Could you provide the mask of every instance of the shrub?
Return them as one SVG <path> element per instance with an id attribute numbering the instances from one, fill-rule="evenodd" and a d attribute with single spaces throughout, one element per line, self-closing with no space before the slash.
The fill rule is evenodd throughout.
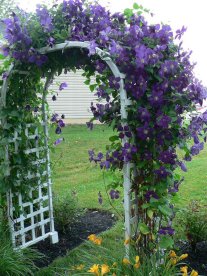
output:
<path id="1" fill-rule="evenodd" d="M 70 191 L 68 192 L 67 192 L 62 195 L 54 195 L 53 203 L 54 205 L 54 212 L 55 222 L 57 225 L 59 231 L 61 231 L 65 232 L 66 228 L 72 223 L 73 223 L 80 213 L 80 208 L 78 208 L 78 202 L 76 194 Z"/>
<path id="2" fill-rule="evenodd" d="M 178 225 L 182 225 L 182 228 L 184 228 L 184 232 L 193 249 L 195 249 L 196 243 L 203 241 L 207 241 L 207 209 L 205 205 L 203 205 L 196 201 L 192 201 L 187 208 L 183 209 L 179 211 L 176 217 L 176 222 Z"/>

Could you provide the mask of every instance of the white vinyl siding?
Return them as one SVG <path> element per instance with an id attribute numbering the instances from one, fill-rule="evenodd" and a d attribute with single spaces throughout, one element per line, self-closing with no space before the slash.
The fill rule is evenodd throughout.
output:
<path id="1" fill-rule="evenodd" d="M 53 83 L 50 87 L 49 91 L 56 91 L 53 93 L 48 95 L 48 98 L 47 98 L 51 112 L 55 112 L 59 114 L 64 114 L 66 119 L 88 119 L 92 117 L 92 114 L 90 110 L 91 102 L 94 102 L 97 97 L 91 92 L 88 86 L 84 83 L 85 79 L 82 75 L 83 71 L 78 69 L 76 73 L 70 72 L 66 74 L 62 74 L 54 79 Z M 68 87 L 61 91 L 59 91 L 59 85 L 64 82 L 67 82 Z M 52 95 L 56 95 L 58 100 L 52 101 Z M 58 92 L 58 97 L 57 94 Z"/>

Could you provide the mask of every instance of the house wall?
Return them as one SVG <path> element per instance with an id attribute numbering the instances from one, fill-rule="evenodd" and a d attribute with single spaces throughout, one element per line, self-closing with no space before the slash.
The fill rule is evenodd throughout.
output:
<path id="1" fill-rule="evenodd" d="M 76 74 L 75 72 L 70 72 L 66 74 L 62 74 L 54 79 L 53 83 L 48 90 L 53 94 L 49 94 L 47 98 L 50 108 L 51 112 L 55 112 L 59 114 L 65 114 L 65 121 L 68 123 L 84 123 L 88 121 L 92 116 L 90 109 L 91 102 L 95 101 L 96 97 L 90 90 L 88 86 L 84 84 L 85 78 L 82 76 L 83 70 L 77 70 Z M 63 82 L 67 82 L 68 87 L 61 91 L 59 91 L 59 85 Z M 52 95 L 57 95 L 57 101 L 52 101 Z"/>

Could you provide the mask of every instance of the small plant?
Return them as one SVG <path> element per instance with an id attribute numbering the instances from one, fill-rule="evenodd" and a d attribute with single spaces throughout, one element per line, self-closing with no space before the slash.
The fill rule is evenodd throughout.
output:
<path id="1" fill-rule="evenodd" d="M 193 251 L 194 249 L 195 251 L 196 243 L 204 241 L 207 241 L 207 209 L 205 205 L 203 205 L 196 201 L 192 201 L 187 208 L 183 209 L 177 214 L 176 219 L 178 225 L 182 225 L 182 229 L 183 227 L 186 237 L 190 243 L 192 247 Z"/>
<path id="2" fill-rule="evenodd" d="M 19 276 L 30 275 L 34 275 L 34 274 L 38 269 L 34 262 L 38 260 L 43 258 L 44 255 L 33 249 L 29 248 L 24 249 L 14 250 L 10 240 L 8 236 L 8 233 L 2 232 L 2 228 L 0 228 L 0 275 Z"/>
<path id="3" fill-rule="evenodd" d="M 67 227 L 72 223 L 73 223 L 80 213 L 80 208 L 78 208 L 78 202 L 76 193 L 74 192 L 68 191 L 70 192 L 67 192 L 62 195 L 54 195 L 53 203 L 54 205 L 54 212 L 55 222 L 57 225 L 59 231 L 65 232 Z"/>

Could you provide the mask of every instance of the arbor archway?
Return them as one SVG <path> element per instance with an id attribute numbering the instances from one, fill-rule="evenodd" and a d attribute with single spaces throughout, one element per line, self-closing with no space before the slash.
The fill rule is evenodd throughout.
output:
<path id="1" fill-rule="evenodd" d="M 7 193 L 8 217 L 12 235 L 12 240 L 15 247 L 26 247 L 46 238 L 50 236 L 53 243 L 58 242 L 58 234 L 55 230 L 54 225 L 51 183 L 50 154 L 48 144 L 48 120 L 46 108 L 46 97 L 49 86 L 56 72 L 49 69 L 49 73 L 47 77 L 43 88 L 41 113 L 33 115 L 33 123 L 26 122 L 25 129 L 20 130 L 24 132 L 27 139 L 35 140 L 35 144 L 31 149 L 25 146 L 24 153 L 29 155 L 35 153 L 35 160 L 31 161 L 37 166 L 36 177 L 45 174 L 47 181 L 44 181 L 39 178 L 37 186 L 33 185 L 26 192 L 29 196 L 28 197 L 18 191 L 12 191 L 13 186 Z M 130 104 L 124 86 L 124 76 L 112 60 L 108 53 L 96 47 L 95 54 L 108 65 L 114 77 L 118 78 L 120 102 L 120 114 L 123 121 L 127 119 L 127 108 Z M 131 236 L 131 224 L 135 224 L 137 217 L 137 213 L 131 216 L 131 208 L 135 201 L 131 201 L 131 190 L 130 170 L 132 166 L 129 162 L 125 162 L 123 169 L 124 189 L 125 226 L 126 240 Z M 89 50 L 90 46 L 89 42 L 70 41 L 60 44 L 54 45 L 53 48 L 47 47 L 41 48 L 38 52 L 45 55 L 52 52 L 63 51 L 72 48 L 84 49 Z M 10 79 L 15 74 L 26 75 L 28 79 L 31 76 L 25 72 L 19 71 L 12 65 L 7 77 L 4 81 L 1 97 L 2 101 L 2 108 L 7 108 L 7 92 Z M 13 139 L 8 140 L 10 144 L 14 144 L 15 153 L 19 153 L 19 149 L 18 140 L 21 140 L 20 133 L 15 130 Z M 7 176 L 10 176 L 10 166 L 9 157 L 10 153 L 9 146 L 5 147 L 5 160 L 8 164 L 8 169 Z M 33 178 L 31 171 L 24 172 L 24 179 L 26 182 Z M 43 172 L 38 168 L 38 164 L 45 164 L 45 168 Z M 41 137 L 40 127 L 37 122 L 43 127 L 43 137 Z M 1 123 L 4 128 L 8 123 L 6 119 Z M 40 147 L 38 142 L 44 137 L 43 145 Z M 128 143 L 128 139 L 126 136 L 121 143 Z M 50 224 L 50 231 L 46 233 L 46 226 Z M 29 104 L 25 106 L 26 112 L 30 111 Z M 34 134 L 30 135 L 30 128 L 34 128 Z M 17 204 L 19 207 L 19 212 L 15 209 Z M 43 155 L 39 155 L 43 149 Z M 19 173 L 17 170 L 17 179 Z M 29 197 L 32 199 L 28 202 Z M 42 118 L 42 122 L 38 121 Z M 123 123 L 123 127 L 127 124 Z"/>

